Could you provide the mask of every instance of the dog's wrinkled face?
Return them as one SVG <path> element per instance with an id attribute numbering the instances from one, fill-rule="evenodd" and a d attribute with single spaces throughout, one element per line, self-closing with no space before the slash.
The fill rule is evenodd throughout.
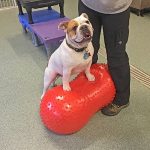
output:
<path id="1" fill-rule="evenodd" d="M 69 21 L 60 23 L 59 28 L 64 30 L 66 33 L 67 37 L 70 41 L 72 44 L 77 45 L 84 46 L 91 41 L 93 34 L 93 29 L 91 24 L 89 20 L 88 21 L 88 17 L 87 14 L 84 13 L 82 14 L 78 17 Z"/>

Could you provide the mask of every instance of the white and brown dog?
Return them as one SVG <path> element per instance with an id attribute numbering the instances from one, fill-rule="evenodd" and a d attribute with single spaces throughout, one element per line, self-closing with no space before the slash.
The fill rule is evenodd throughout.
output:
<path id="1" fill-rule="evenodd" d="M 53 83 L 58 75 L 62 75 L 63 90 L 68 91 L 72 90 L 71 89 L 69 82 L 70 77 L 72 74 L 76 74 L 81 72 L 84 71 L 86 76 L 89 81 L 94 81 L 95 79 L 94 74 L 93 76 L 90 72 L 90 68 L 92 63 L 92 58 L 94 51 L 91 41 L 93 34 L 93 29 L 91 24 L 88 18 L 87 14 L 83 13 L 78 17 L 69 21 L 60 23 L 59 28 L 64 30 L 66 33 L 66 37 L 63 41 L 60 46 L 51 56 L 49 60 L 48 65 L 45 70 L 44 79 L 44 86 L 43 93 L 41 97 L 41 100 L 51 83 Z"/>

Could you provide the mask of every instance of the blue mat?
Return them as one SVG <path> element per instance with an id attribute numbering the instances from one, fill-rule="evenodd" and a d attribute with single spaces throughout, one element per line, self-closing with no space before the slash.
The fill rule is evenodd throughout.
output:
<path id="1" fill-rule="evenodd" d="M 55 19 L 60 18 L 60 13 L 56 12 L 58 11 L 52 10 L 44 9 L 46 10 L 42 10 L 34 11 L 32 13 L 33 22 L 36 23 L 44 22 Z M 20 23 L 21 23 L 24 29 L 28 28 L 26 29 L 30 30 L 30 24 L 28 22 L 28 17 L 27 13 L 24 13 L 24 15 L 18 15 Z"/>

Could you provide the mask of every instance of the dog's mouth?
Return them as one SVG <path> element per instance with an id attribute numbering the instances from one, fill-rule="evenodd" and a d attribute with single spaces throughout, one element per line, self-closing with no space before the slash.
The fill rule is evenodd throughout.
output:
<path id="1" fill-rule="evenodd" d="M 87 32 L 83 34 L 82 38 L 78 39 L 73 40 L 77 43 L 81 43 L 90 41 L 92 38 L 91 34 L 88 32 Z"/>
<path id="2" fill-rule="evenodd" d="M 88 31 L 87 33 L 84 33 L 83 39 L 87 40 L 91 40 L 92 36 L 91 35 Z"/>

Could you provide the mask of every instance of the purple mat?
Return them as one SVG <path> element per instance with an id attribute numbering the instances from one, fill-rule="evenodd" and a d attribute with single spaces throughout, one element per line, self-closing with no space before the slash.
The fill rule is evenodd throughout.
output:
<path id="1" fill-rule="evenodd" d="M 66 18 L 60 18 L 53 20 L 49 20 L 51 21 L 44 22 L 33 24 L 31 26 L 32 32 L 33 30 L 34 36 L 32 37 L 39 37 L 36 39 L 40 39 L 40 43 L 43 43 L 46 49 L 47 55 L 49 58 L 53 52 L 57 49 L 65 37 L 65 34 L 63 30 L 58 29 L 58 27 L 59 23 L 65 21 L 69 20 L 69 19 L 65 17 Z"/>
<path id="2" fill-rule="evenodd" d="M 60 18 L 53 20 L 45 22 L 34 24 L 31 25 L 32 30 L 34 31 L 37 36 L 41 39 L 43 43 L 48 42 L 50 42 L 54 40 L 58 40 L 58 39 L 63 37 L 64 39 L 65 35 L 65 34 L 63 30 L 59 30 L 58 27 L 58 26 L 60 22 L 69 20 L 69 19 L 65 17 L 66 18 Z"/>

